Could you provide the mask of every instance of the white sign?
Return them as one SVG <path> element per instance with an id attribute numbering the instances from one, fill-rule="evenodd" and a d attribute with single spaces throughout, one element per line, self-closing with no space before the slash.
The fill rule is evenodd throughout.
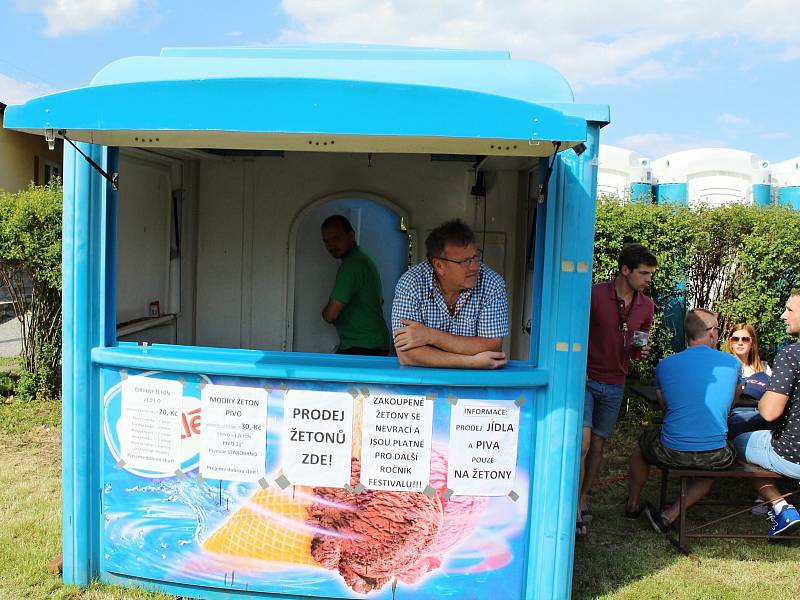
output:
<path id="1" fill-rule="evenodd" d="M 485 401 L 468 399 L 459 401 L 451 408 L 450 438 L 448 456 L 448 487 L 457 495 L 494 496 L 506 495 L 512 491 L 515 479 L 519 428 L 519 407 L 512 401 Z"/>
<path id="2" fill-rule="evenodd" d="M 179 381 L 159 379 L 140 376 L 131 376 L 121 382 L 121 414 L 118 426 L 121 449 L 121 458 L 126 469 L 151 471 L 161 474 L 172 474 L 180 467 L 181 448 L 182 386 Z"/>
<path id="3" fill-rule="evenodd" d="M 248 482 L 257 481 L 264 476 L 266 453 L 266 439 L 267 391 L 262 388 L 216 385 L 205 385 L 201 391 L 202 423 L 200 462 L 200 472 L 204 478 Z"/>
<path id="4" fill-rule="evenodd" d="M 353 397 L 348 393 L 301 390 L 290 390 L 285 395 L 282 446 L 282 458 L 284 475 L 294 485 L 341 487 L 350 483 L 352 451 Z"/>
<path id="5" fill-rule="evenodd" d="M 367 488 L 377 490 L 421 492 L 429 485 L 430 471 L 433 401 L 421 396 L 377 395 L 364 399 L 362 435 L 360 482 Z"/>

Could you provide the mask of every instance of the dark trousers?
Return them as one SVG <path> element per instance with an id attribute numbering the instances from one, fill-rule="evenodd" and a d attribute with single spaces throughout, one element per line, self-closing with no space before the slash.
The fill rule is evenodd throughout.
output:
<path id="1" fill-rule="evenodd" d="M 732 410 L 729 415 L 728 420 L 728 439 L 732 440 L 738 435 L 758 430 L 772 430 L 775 426 L 777 422 L 767 422 L 760 414 L 757 408 L 740 407 Z"/>

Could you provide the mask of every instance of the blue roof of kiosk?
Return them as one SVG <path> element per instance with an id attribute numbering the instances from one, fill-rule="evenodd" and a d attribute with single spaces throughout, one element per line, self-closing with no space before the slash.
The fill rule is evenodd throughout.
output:
<path id="1" fill-rule="evenodd" d="M 6 109 L 5 127 L 41 134 L 48 128 L 63 130 L 72 139 L 107 145 L 212 148 L 248 148 L 303 150 L 429 152 L 541 156 L 552 153 L 554 140 L 562 142 L 562 149 L 586 140 L 586 122 L 609 122 L 608 106 L 575 104 L 570 86 L 556 70 L 537 62 L 511 60 L 508 52 L 447 50 L 380 46 L 335 45 L 331 46 L 288 46 L 257 48 L 168 48 L 156 57 L 130 57 L 105 66 L 87 87 L 49 95 Z"/>

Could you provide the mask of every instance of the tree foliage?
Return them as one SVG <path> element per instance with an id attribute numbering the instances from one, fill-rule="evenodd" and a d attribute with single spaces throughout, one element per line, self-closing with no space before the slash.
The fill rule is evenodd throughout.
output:
<path id="1" fill-rule="evenodd" d="M 0 280 L 11 298 L 15 314 L 20 323 L 24 372 L 18 385 L 17 394 L 26 398 L 56 396 L 60 387 L 61 331 L 61 276 L 62 192 L 60 181 L 55 180 L 45 186 L 32 186 L 17 193 L 0 193 Z"/>
<path id="2" fill-rule="evenodd" d="M 650 248 L 659 260 L 649 293 L 657 305 L 656 321 L 651 336 L 652 355 L 648 362 L 632 365 L 633 374 L 649 380 L 657 360 L 682 345 L 680 321 L 686 308 L 701 307 L 718 311 L 724 340 L 736 322 L 745 322 L 754 326 L 759 334 L 763 356 L 771 357 L 786 338 L 784 327 L 779 318 L 790 290 L 800 286 L 800 213 L 787 207 L 777 206 L 762 207 L 735 205 L 713 208 L 703 207 L 696 209 L 673 205 L 635 204 L 620 205 L 615 198 L 601 198 L 597 207 L 593 280 L 602 282 L 617 272 L 617 257 L 624 243 L 639 242 Z"/>

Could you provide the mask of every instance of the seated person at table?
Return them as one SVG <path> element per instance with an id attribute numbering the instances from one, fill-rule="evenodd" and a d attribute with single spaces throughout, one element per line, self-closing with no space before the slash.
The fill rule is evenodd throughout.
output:
<path id="1" fill-rule="evenodd" d="M 640 495 L 649 475 L 651 465 L 691 469 L 714 470 L 728 468 L 735 460 L 734 450 L 726 438 L 728 412 L 738 392 L 740 362 L 732 355 L 713 349 L 717 346 L 719 326 L 715 313 L 702 309 L 694 309 L 687 313 L 684 323 L 688 346 L 684 351 L 661 360 L 656 369 L 657 399 L 664 412 L 663 426 L 652 426 L 643 432 L 631 458 L 629 481 L 629 494 L 625 510 L 625 517 L 636 519 L 643 510 L 655 531 L 663 532 L 679 515 L 679 504 L 675 503 L 660 514 L 649 504 L 640 502 Z M 686 500 L 687 509 L 709 493 L 714 481 L 706 478 L 692 478 L 688 485 Z"/>
<path id="2" fill-rule="evenodd" d="M 800 479 L 800 343 L 794 343 L 784 348 L 776 355 L 773 373 L 768 389 L 758 403 L 759 414 L 767 421 L 776 423 L 773 430 L 761 430 L 745 433 L 736 437 L 734 443 L 739 456 L 749 462 L 793 479 Z M 771 504 L 770 519 L 773 523 L 768 535 L 785 534 L 800 525 L 800 515 L 793 505 L 788 504 L 771 479 L 752 479 L 757 492 Z M 786 334 L 800 335 L 800 288 L 792 290 L 781 318 L 786 324 Z"/>
<path id="3" fill-rule="evenodd" d="M 770 366 L 760 358 L 759 350 L 758 337 L 755 330 L 751 325 L 744 323 L 737 323 L 733 328 L 726 345 L 726 350 L 737 358 L 740 362 L 742 366 L 742 377 L 747 378 L 755 374 L 764 373 L 770 378 L 772 374 Z"/>
<path id="4" fill-rule="evenodd" d="M 435 228 L 425 240 L 427 260 L 408 270 L 397 283 L 392 309 L 391 321 L 395 346 L 400 364 L 444 368 L 491 369 L 503 366 L 508 361 L 502 350 L 503 338 L 508 335 L 508 307 L 505 283 L 497 273 L 482 263 L 481 251 L 477 249 L 474 234 L 466 224 L 459 220 L 451 220 Z"/>
<path id="5" fill-rule="evenodd" d="M 742 433 L 763 429 L 770 429 L 775 425 L 765 421 L 758 412 L 757 407 L 758 402 L 769 384 L 772 372 L 768 364 L 762 361 L 759 354 L 758 337 L 754 328 L 748 324 L 739 323 L 734 326 L 725 346 L 726 350 L 738 358 L 742 366 L 742 376 L 739 383 L 741 391 L 739 399 L 731 411 L 728 420 L 729 431 L 727 437 L 731 440 Z"/>

